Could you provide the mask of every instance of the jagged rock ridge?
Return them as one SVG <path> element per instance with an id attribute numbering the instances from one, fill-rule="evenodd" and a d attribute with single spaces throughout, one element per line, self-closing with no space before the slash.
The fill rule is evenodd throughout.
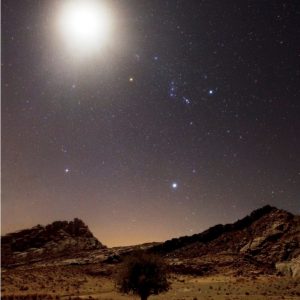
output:
<path id="1" fill-rule="evenodd" d="M 2 262 L 11 262 L 11 260 L 22 260 L 32 258 L 51 257 L 61 255 L 70 255 L 80 251 L 100 249 L 105 247 L 93 235 L 86 224 L 81 220 L 76 218 L 72 221 L 56 221 L 46 226 L 38 225 L 30 229 L 27 229 L 5 235 L 6 236 L 1 237 L 2 258 Z"/>
<path id="2" fill-rule="evenodd" d="M 274 207 L 266 206 L 253 212 L 248 216 L 232 224 L 222 225 L 217 225 L 199 234 L 194 235 L 171 240 L 154 247 L 152 250 L 163 254 L 169 258 L 175 269 L 181 270 L 186 269 L 186 271 L 199 274 L 211 272 L 222 273 L 227 269 L 239 273 L 252 272 L 273 273 L 277 262 L 290 261 L 300 256 L 300 217 Z"/>

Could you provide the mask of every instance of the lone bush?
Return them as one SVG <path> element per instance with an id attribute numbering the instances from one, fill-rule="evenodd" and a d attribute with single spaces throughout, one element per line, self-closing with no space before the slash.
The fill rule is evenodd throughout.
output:
<path id="1" fill-rule="evenodd" d="M 141 300 L 146 300 L 151 295 L 156 295 L 160 293 L 164 292 L 168 290 L 170 285 L 167 279 L 167 266 L 164 260 L 160 257 L 156 255 L 143 252 L 136 252 L 131 255 L 125 258 L 123 263 L 122 268 L 117 281 L 117 285 L 120 291 L 127 294 L 132 293 L 140 296 Z"/>

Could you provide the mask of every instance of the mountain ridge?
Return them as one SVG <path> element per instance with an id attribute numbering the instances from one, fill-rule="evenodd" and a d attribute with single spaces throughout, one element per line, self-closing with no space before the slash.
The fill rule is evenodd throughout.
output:
<path id="1" fill-rule="evenodd" d="M 244 274 L 247 273 L 266 273 L 271 274 L 275 272 L 278 264 L 288 261 L 293 261 L 292 267 L 295 274 L 300 272 L 299 260 L 300 254 L 300 216 L 294 215 L 286 211 L 268 205 L 254 211 L 249 215 L 231 224 L 221 225 L 214 226 L 201 233 L 190 236 L 173 239 L 154 247 L 150 250 L 162 254 L 168 259 L 174 271 L 198 274 L 229 273 L 231 272 Z"/>
<path id="2" fill-rule="evenodd" d="M 197 241 L 208 242 L 213 239 L 218 237 L 220 235 L 225 233 L 229 231 L 239 230 L 244 228 L 260 218 L 265 215 L 273 211 L 283 211 L 287 213 L 292 218 L 293 214 L 284 210 L 268 205 L 266 205 L 253 211 L 248 215 L 243 218 L 236 221 L 232 223 L 222 224 L 218 224 L 211 227 L 199 233 L 194 234 L 189 236 L 183 236 L 176 238 L 170 239 L 155 247 L 154 251 L 162 252 L 166 252 L 174 250 L 177 248 L 183 247 L 187 244 L 192 243 Z"/>
<path id="3" fill-rule="evenodd" d="M 7 262 L 29 258 L 29 257 L 42 258 L 54 257 L 73 254 L 82 251 L 106 248 L 92 233 L 84 222 L 77 218 L 71 221 L 55 221 L 45 226 L 37 225 L 29 229 L 20 230 L 1 236 L 1 255 L 2 261 Z"/>
<path id="4" fill-rule="evenodd" d="M 254 211 L 247 216 L 233 223 L 224 225 L 218 224 L 202 232 L 189 236 L 185 236 L 168 240 L 162 243 L 150 243 L 132 246 L 107 248 L 98 241 L 83 222 L 76 218 L 72 221 L 57 221 L 45 226 L 36 226 L 30 229 L 26 229 L 1 237 L 2 247 L 2 266 L 9 266 L 25 265 L 29 263 L 52 264 L 56 265 L 63 264 L 101 264 L 104 269 L 113 269 L 115 264 L 119 264 L 126 255 L 138 250 L 154 252 L 164 257 L 168 260 L 170 267 L 174 272 L 201 275 L 205 274 L 228 273 L 271 274 L 276 272 L 277 264 L 282 269 L 286 268 L 288 261 L 288 268 L 295 270 L 294 273 L 299 271 L 300 243 L 300 217 L 281 209 L 267 205 Z"/>

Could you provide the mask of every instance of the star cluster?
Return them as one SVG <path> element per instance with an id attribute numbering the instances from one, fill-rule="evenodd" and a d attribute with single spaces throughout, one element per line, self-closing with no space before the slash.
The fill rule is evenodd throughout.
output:
<path id="1" fill-rule="evenodd" d="M 300 172 L 300 105 L 299 6 L 296 1 L 112 1 L 108 1 L 118 19 L 114 45 L 101 49 L 95 56 L 80 58 L 65 53 L 52 32 L 53 13 L 59 1 L 8 1 L 2 1 L 2 189 L 3 232 L 7 232 L 40 223 L 44 224 L 59 219 L 82 218 L 101 241 L 110 246 L 163 240 L 174 237 L 199 232 L 214 224 L 231 222 L 257 208 L 268 203 L 299 214 Z"/>

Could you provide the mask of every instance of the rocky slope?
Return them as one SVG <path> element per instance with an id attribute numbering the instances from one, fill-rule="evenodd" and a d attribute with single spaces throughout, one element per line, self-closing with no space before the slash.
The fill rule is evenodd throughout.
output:
<path id="1" fill-rule="evenodd" d="M 2 265 L 9 265 L 17 263 L 22 263 L 33 260 L 41 260 L 61 256 L 70 256 L 82 251 L 100 249 L 105 248 L 93 235 L 85 224 L 79 219 L 76 218 L 72 221 L 57 221 L 45 226 L 38 225 L 30 229 L 23 230 L 5 235 L 6 236 L 1 237 L 1 250 Z"/>
<path id="2" fill-rule="evenodd" d="M 202 233 L 191 236 L 173 239 L 153 248 L 154 251 L 163 254 L 169 259 L 173 269 L 197 274 L 210 273 L 230 272 L 243 275 L 246 273 L 258 274 L 256 273 L 274 273 L 276 264 L 280 262 L 289 261 L 300 261 L 296 259 L 300 254 L 300 216 L 295 216 L 285 211 L 270 206 L 266 206 L 253 212 L 248 216 L 232 224 L 222 225 L 217 225 L 207 230 Z"/>
<path id="3" fill-rule="evenodd" d="M 217 225 L 201 233 L 174 239 L 161 243 L 152 243 L 126 247 L 106 248 L 94 237 L 87 227 L 81 220 L 75 219 L 71 222 L 55 222 L 46 226 L 37 226 L 31 229 L 9 234 L 1 238 L 2 244 L 2 266 L 7 267 L 30 264 L 37 267 L 75 265 L 87 265 L 91 273 L 104 274 L 110 274 L 114 272 L 124 256 L 138 250 L 155 252 L 165 257 L 168 261 L 173 272 L 180 273 L 203 275 L 216 274 L 224 274 L 253 276 L 261 274 L 272 274 L 276 273 L 289 274 L 293 276 L 300 276 L 300 217 L 271 206 L 266 206 L 253 212 L 248 216 L 232 224 L 222 225 Z"/>

